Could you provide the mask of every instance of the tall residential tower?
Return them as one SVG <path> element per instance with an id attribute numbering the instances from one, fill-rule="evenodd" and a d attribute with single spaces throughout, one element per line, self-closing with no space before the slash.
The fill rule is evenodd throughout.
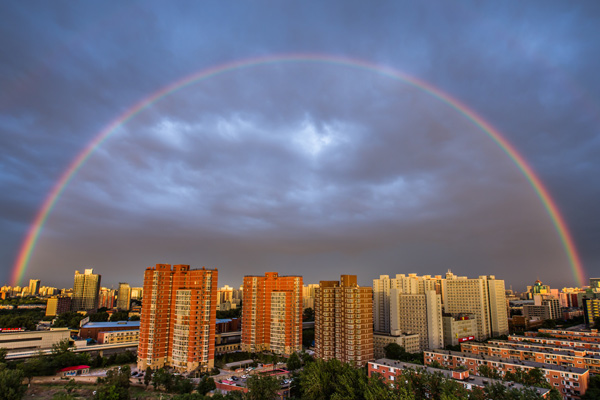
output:
<path id="1" fill-rule="evenodd" d="M 268 272 L 263 276 L 245 276 L 243 284 L 242 334 L 241 347 L 243 351 L 254 352 L 268 350 L 280 354 L 288 354 L 302 350 L 302 292 L 303 280 L 301 276 L 280 276 L 275 272 Z"/>
<path id="2" fill-rule="evenodd" d="M 180 372 L 188 373 L 206 370 L 214 366 L 217 285 L 218 271 L 206 269 L 190 269 L 190 265 L 181 265 L 157 264 L 156 266 L 147 268 L 144 275 L 144 299 L 142 307 L 138 355 L 138 370 L 145 370 L 148 366 L 154 369 L 169 366 Z"/>
<path id="3" fill-rule="evenodd" d="M 356 275 L 342 275 L 340 281 L 321 281 L 320 285 L 315 294 L 315 344 L 316 356 L 322 359 L 327 360 L 334 358 L 344 362 L 353 363 L 361 367 L 373 358 L 373 320 L 372 287 L 358 287 Z"/>

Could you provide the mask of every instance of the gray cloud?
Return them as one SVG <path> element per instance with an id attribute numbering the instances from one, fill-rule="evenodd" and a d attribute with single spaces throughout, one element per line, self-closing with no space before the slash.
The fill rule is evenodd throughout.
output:
<path id="1" fill-rule="evenodd" d="M 538 278 L 555 285 L 575 284 L 562 247 L 541 202 L 512 162 L 485 134 L 452 108 L 420 90 L 376 73 L 328 63 L 292 63 L 263 65 L 223 74 L 178 90 L 144 110 L 118 129 L 92 156 L 69 184 L 50 216 L 30 262 L 26 278 L 39 277 L 50 285 L 69 286 L 73 270 L 93 265 L 109 284 L 127 280 L 139 285 L 144 267 L 161 261 L 219 268 L 222 283 L 238 284 L 243 274 L 275 270 L 285 273 L 302 273 L 308 282 L 334 278 L 341 273 L 357 273 L 364 284 L 377 275 L 410 272 L 438 274 L 449 268 L 464 275 L 495 274 L 519 288 Z M 2 5 L 0 29 L 0 87 L 9 88 L 0 94 L 0 181 L 4 190 L 0 223 L 6 277 L 34 213 L 69 163 L 103 127 L 139 100 L 192 72 L 228 61 L 272 53 L 321 52 L 392 65 L 429 82 L 467 104 L 501 130 L 537 171 L 566 217 L 590 276 L 598 274 L 597 172 L 599 100 L 597 6 L 592 2 L 575 5 L 530 3 L 517 8 L 492 3 L 465 7 L 382 3 L 378 6 L 346 2 L 326 5 L 273 4 L 225 8 L 217 4 L 180 3 L 167 9 L 150 3 L 110 6 L 94 4 L 47 7 L 44 3 Z"/>

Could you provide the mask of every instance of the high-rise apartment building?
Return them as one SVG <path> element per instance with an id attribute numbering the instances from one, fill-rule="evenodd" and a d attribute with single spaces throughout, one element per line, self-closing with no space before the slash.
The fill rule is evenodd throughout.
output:
<path id="1" fill-rule="evenodd" d="M 117 292 L 116 290 L 104 287 L 100 287 L 99 302 L 98 307 L 101 308 L 113 309 L 116 304 L 116 300 Z"/>
<path id="2" fill-rule="evenodd" d="M 34 296 L 40 295 L 39 294 L 39 293 L 41 282 L 40 280 L 32 279 L 29 282 L 29 295 Z"/>
<path id="3" fill-rule="evenodd" d="M 203 268 L 191 270 L 189 265 L 180 265 L 158 264 L 145 270 L 143 291 L 144 299 L 142 307 L 137 365 L 139 370 L 145 370 L 148 366 L 154 369 L 169 366 L 180 372 L 189 373 L 208 369 L 214 367 L 217 286 L 218 271 Z"/>
<path id="4" fill-rule="evenodd" d="M 117 296 L 117 308 L 120 310 L 127 311 L 130 309 L 131 295 L 131 286 L 127 283 L 119 283 L 119 286 Z"/>
<path id="5" fill-rule="evenodd" d="M 375 332 L 391 333 L 391 290 L 396 289 L 403 294 L 425 294 L 426 291 L 432 290 L 439 294 L 441 293 L 441 276 L 430 277 L 430 275 L 420 276 L 412 273 L 407 276 L 403 274 L 397 274 L 395 278 L 391 278 L 387 275 L 381 275 L 379 279 L 373 279 L 373 308 L 374 328 Z"/>
<path id="6" fill-rule="evenodd" d="M 93 269 L 86 269 L 82 275 L 79 271 L 75 271 L 73 291 L 72 302 L 72 307 L 73 311 L 83 311 L 94 310 L 98 308 L 98 302 L 101 279 L 101 275 L 93 273 Z"/>
<path id="7" fill-rule="evenodd" d="M 56 316 L 67 312 L 71 310 L 71 306 L 72 298 L 67 296 L 55 296 L 48 299 L 47 303 L 46 312 L 45 316 Z"/>
<path id="8" fill-rule="evenodd" d="M 465 277 L 457 277 L 449 271 L 442 283 L 444 311 L 453 314 L 464 313 L 475 314 L 477 321 L 477 340 L 484 340 L 490 337 L 495 337 L 509 334 L 505 290 L 504 280 L 496 280 L 494 276 L 483 276 L 473 279 L 469 279 Z"/>
<path id="9" fill-rule="evenodd" d="M 365 365 L 373 356 L 373 316 L 372 297 L 373 293 L 371 287 L 358 287 L 356 275 L 342 275 L 340 281 L 321 281 L 319 287 L 316 291 L 315 306 L 315 348 L 316 356 L 322 359 L 327 360 L 334 358 L 344 362 L 353 363 L 359 366 Z"/>
<path id="10" fill-rule="evenodd" d="M 314 310 L 315 292 L 315 290 L 320 286 L 317 284 L 311 284 L 303 286 L 302 290 L 303 296 L 302 295 L 303 301 L 303 309 L 305 309 L 310 308 Z"/>
<path id="11" fill-rule="evenodd" d="M 242 334 L 241 345 L 241 350 L 253 352 L 267 350 L 280 354 L 288 354 L 302 350 L 302 276 L 280 276 L 275 272 L 268 272 L 263 276 L 245 276 L 243 284 Z"/>
<path id="12" fill-rule="evenodd" d="M 406 294 L 402 293 L 401 289 L 391 289 L 390 300 L 391 329 L 394 334 L 406 333 L 419 334 L 420 344 L 420 351 L 443 348 L 444 342 L 441 296 L 433 290 L 427 290 L 422 294 Z"/>

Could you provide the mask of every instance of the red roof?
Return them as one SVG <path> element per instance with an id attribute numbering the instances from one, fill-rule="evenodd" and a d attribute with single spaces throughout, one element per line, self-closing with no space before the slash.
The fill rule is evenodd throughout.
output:
<path id="1" fill-rule="evenodd" d="M 79 365 L 81 366 L 76 366 L 68 367 L 61 369 L 60 372 L 70 371 L 72 370 L 76 370 L 89 369 L 90 367 L 91 366 L 83 365 Z"/>

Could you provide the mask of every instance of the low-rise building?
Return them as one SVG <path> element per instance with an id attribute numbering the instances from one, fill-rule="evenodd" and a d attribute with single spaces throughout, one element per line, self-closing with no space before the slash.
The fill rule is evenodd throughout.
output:
<path id="1" fill-rule="evenodd" d="M 391 343 L 395 343 L 404 348 L 407 353 L 418 353 L 420 350 L 420 339 L 419 334 L 404 334 L 397 332 L 393 332 L 396 334 L 390 334 L 377 332 L 373 332 L 373 350 L 375 358 L 385 358 L 385 347 Z"/>
<path id="2" fill-rule="evenodd" d="M 442 375 L 447 379 L 456 381 L 461 384 L 468 390 L 472 390 L 475 388 L 484 388 L 489 385 L 496 384 L 500 384 L 508 388 L 521 390 L 526 388 L 525 386 L 517 383 L 510 382 L 482 377 L 470 374 L 468 370 L 463 369 L 451 370 L 436 368 L 382 358 L 368 363 L 368 374 L 370 378 L 374 372 L 382 376 L 388 384 L 393 384 L 404 371 L 411 370 L 418 372 L 426 372 L 432 374 Z M 546 398 L 550 392 L 549 388 L 534 388 L 541 398 Z"/>
<path id="3" fill-rule="evenodd" d="M 125 330 L 111 331 L 103 332 L 105 331 L 98 332 L 97 338 L 98 344 L 111 344 L 118 343 L 135 342 L 139 341 L 139 328 L 134 330 Z"/>
<path id="4" fill-rule="evenodd" d="M 455 346 L 463 342 L 474 340 L 477 335 L 477 322 L 475 314 L 455 314 L 453 315 L 446 315 L 442 316 L 444 340 L 445 345 L 451 345 Z"/>
<path id="5" fill-rule="evenodd" d="M 485 366 L 497 372 L 502 376 L 509 372 L 514 373 L 519 370 L 526 372 L 536 368 L 541 370 L 546 380 L 551 386 L 555 388 L 566 398 L 578 399 L 584 394 L 587 389 L 589 381 L 589 372 L 586 368 L 568 367 L 553 364 L 530 361 L 526 361 L 513 358 L 506 359 L 501 357 L 489 356 L 480 354 L 476 355 L 461 352 L 447 351 L 427 351 L 424 353 L 425 365 L 429 365 L 435 362 L 445 368 L 449 368 L 453 369 L 461 367 L 468 368 L 470 375 L 479 375 L 481 366 Z"/>
<path id="6" fill-rule="evenodd" d="M 140 321 L 120 321 L 116 322 L 89 322 L 82 326 L 79 331 L 79 336 L 84 339 L 90 338 L 94 340 L 98 340 L 98 334 L 101 332 L 108 332 L 126 330 L 139 330 L 140 326 Z"/>
<path id="7" fill-rule="evenodd" d="M 54 345 L 64 340 L 70 340 L 70 328 L 57 328 L 55 329 L 40 331 L 6 332 L 0 333 L 0 348 L 4 348 L 7 349 L 8 353 L 14 352 L 31 351 L 49 349 Z"/>

